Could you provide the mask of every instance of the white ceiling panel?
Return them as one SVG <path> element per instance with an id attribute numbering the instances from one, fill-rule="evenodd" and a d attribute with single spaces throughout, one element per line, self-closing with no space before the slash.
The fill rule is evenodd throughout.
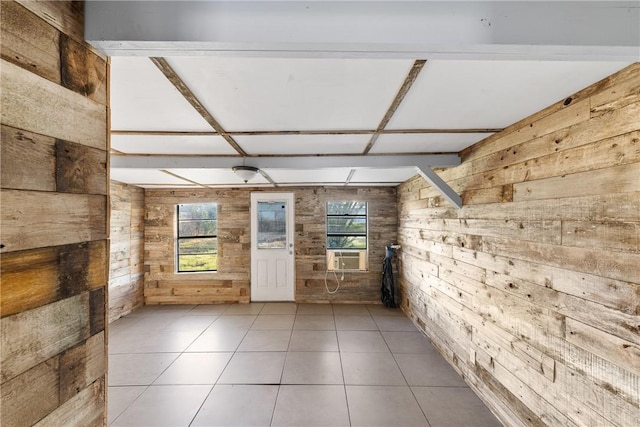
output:
<path id="1" fill-rule="evenodd" d="M 112 129 L 119 130 L 151 130 L 174 131 L 208 131 L 212 130 L 208 124 L 184 98 L 148 58 L 140 57 L 112 57 L 110 74 L 111 124 Z"/>
<path id="2" fill-rule="evenodd" d="M 418 128 L 499 128 L 508 126 L 562 99 L 619 70 L 629 64 L 620 62 L 523 61 L 480 61 L 434 60 L 427 62 L 421 73 L 388 125 L 387 129 Z"/>
<path id="3" fill-rule="evenodd" d="M 457 152 L 491 135 L 491 133 L 429 133 L 425 134 L 384 134 L 379 136 L 370 152 L 371 154 L 382 153 L 434 153 Z"/>
<path id="4" fill-rule="evenodd" d="M 143 169 L 121 168 L 110 168 L 110 179 L 121 182 L 131 184 L 161 184 L 165 185 L 180 184 L 190 184 L 190 183 L 156 169 Z"/>
<path id="5" fill-rule="evenodd" d="M 296 154 L 300 155 L 315 154 L 333 154 L 362 153 L 371 138 L 371 135 L 361 134 L 354 135 L 253 135 L 249 136 L 243 135 L 238 135 L 234 136 L 234 140 L 250 155 L 269 154 L 275 155 Z"/>
<path id="6" fill-rule="evenodd" d="M 348 168 L 326 168 L 324 169 L 310 169 L 300 170 L 278 169 L 265 169 L 265 171 L 276 183 L 320 183 L 324 182 L 337 183 L 345 183 L 351 170 Z"/>
<path id="7" fill-rule="evenodd" d="M 362 182 L 399 183 L 403 182 L 417 174 L 415 167 L 404 167 L 402 168 L 367 168 L 357 169 L 349 183 L 355 184 Z"/>
<path id="8" fill-rule="evenodd" d="M 174 136 L 166 135 L 111 135 L 111 148 L 127 154 L 175 154 L 180 155 L 191 154 L 214 155 L 232 155 L 237 154 L 233 148 L 219 135 L 178 135 Z"/>
<path id="9" fill-rule="evenodd" d="M 170 65 L 205 106 L 227 131 L 272 130 L 370 129 L 375 128 L 383 117 L 410 69 L 413 61 L 399 60 L 272 58 L 205 57 L 168 57 Z"/>
<path id="10" fill-rule="evenodd" d="M 231 184 L 244 184 L 244 181 L 230 169 L 169 169 L 170 172 L 198 183 L 208 185 Z M 259 172 L 255 177 L 250 180 L 248 184 L 268 184 L 268 182 Z M 238 164 L 241 164 L 240 159 Z"/>

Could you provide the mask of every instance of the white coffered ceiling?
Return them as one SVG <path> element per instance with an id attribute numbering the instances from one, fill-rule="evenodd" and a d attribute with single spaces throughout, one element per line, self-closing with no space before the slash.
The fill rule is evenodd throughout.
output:
<path id="1" fill-rule="evenodd" d="M 263 172 L 278 185 L 396 185 L 415 175 L 415 167 L 359 168 L 355 159 L 364 155 L 456 153 L 501 129 L 623 68 L 628 62 L 582 61 L 465 60 L 428 59 L 425 63 L 404 59 L 282 58 L 202 56 L 177 56 L 163 59 L 173 74 L 167 75 L 149 57 L 111 57 L 111 145 L 114 159 L 136 155 L 177 157 L 236 156 L 238 166 L 247 158 L 270 156 L 354 155 L 354 167 L 319 168 L 297 167 L 295 159 L 285 168 L 263 168 Z M 195 167 L 183 168 L 161 167 L 153 168 L 119 167 L 117 161 L 111 171 L 111 179 L 144 187 L 200 187 L 273 185 L 260 174 L 246 184 L 229 169 Z M 193 97 L 191 104 L 176 87 L 176 81 L 187 87 Z M 214 119 L 220 127 L 216 130 L 203 115 Z M 193 98 L 204 108 L 204 113 L 193 107 Z"/>

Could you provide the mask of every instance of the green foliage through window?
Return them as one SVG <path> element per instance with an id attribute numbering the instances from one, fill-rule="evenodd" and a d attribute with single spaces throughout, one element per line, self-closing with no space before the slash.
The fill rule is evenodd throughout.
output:
<path id="1" fill-rule="evenodd" d="M 367 249 L 367 202 L 343 201 L 327 202 L 327 249 Z"/>
<path id="2" fill-rule="evenodd" d="M 177 250 L 178 272 L 217 271 L 217 203 L 202 203 L 200 204 L 180 204 L 177 208 L 178 225 Z"/>

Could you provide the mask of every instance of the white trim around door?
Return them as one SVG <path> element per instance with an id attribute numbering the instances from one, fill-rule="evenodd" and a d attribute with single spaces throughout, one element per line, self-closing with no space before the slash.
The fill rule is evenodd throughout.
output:
<path id="1" fill-rule="evenodd" d="M 294 231 L 295 199 L 293 193 L 281 193 L 251 192 L 251 301 L 295 301 L 295 266 Z"/>

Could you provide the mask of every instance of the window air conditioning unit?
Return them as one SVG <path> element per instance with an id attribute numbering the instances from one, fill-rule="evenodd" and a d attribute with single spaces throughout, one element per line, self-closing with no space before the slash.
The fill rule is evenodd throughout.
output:
<path id="1" fill-rule="evenodd" d="M 327 251 L 327 269 L 330 271 L 366 271 L 366 250 L 361 250 L 359 251 Z"/>

